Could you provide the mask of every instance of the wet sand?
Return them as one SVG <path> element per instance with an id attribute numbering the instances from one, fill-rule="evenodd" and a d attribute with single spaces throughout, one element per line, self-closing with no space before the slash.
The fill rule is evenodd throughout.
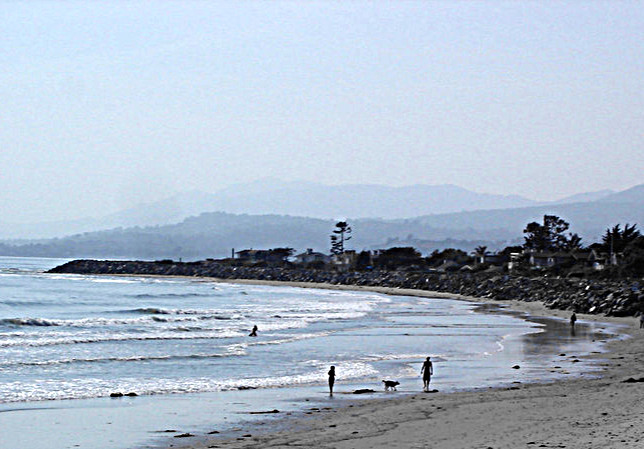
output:
<path id="1" fill-rule="evenodd" d="M 342 448 L 508 448 L 527 447 L 589 448 L 602 447 L 615 448 L 644 447 L 644 334 L 635 318 L 619 318 L 577 314 L 580 321 L 608 322 L 623 325 L 622 338 L 607 343 L 608 353 L 586 356 L 602 361 L 600 376 L 540 384 L 515 384 L 509 387 L 446 394 L 438 393 L 422 393 L 384 400 L 367 400 L 328 410 L 319 410 L 310 415 L 294 416 L 272 424 L 269 431 L 255 434 L 244 433 L 235 438 L 215 437 L 191 443 L 176 441 L 167 445 L 192 449 L 213 448 L 278 448 L 295 447 Z M 443 297 L 505 305 L 514 311 L 537 317 L 557 317 L 567 319 L 571 312 L 546 309 L 542 304 L 510 301 L 503 302 L 416 290 L 259 281 L 233 280 L 237 283 L 374 291 L 380 293 L 429 297 Z M 626 382 L 629 378 L 643 382 Z"/>

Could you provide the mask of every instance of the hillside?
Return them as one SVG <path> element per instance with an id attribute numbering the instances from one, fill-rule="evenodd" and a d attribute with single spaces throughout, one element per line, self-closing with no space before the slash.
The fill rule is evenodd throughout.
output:
<path id="1" fill-rule="evenodd" d="M 358 217 L 397 219 L 425 215 L 485 209 L 497 209 L 530 206 L 538 204 L 534 201 L 514 195 L 508 196 L 477 193 L 452 185 L 419 185 L 394 187 L 372 184 L 338 185 L 333 186 L 309 182 L 283 182 L 267 179 L 237 185 L 212 193 L 195 191 L 178 194 L 162 201 L 144 204 L 101 217 L 64 221 L 36 223 L 18 223 L 0 222 L 0 239 L 37 238 L 49 238 L 123 227 L 163 225 L 178 223 L 187 218 L 207 212 L 262 215 L 268 214 L 289 215 L 326 219 L 345 217 Z"/>
<path id="2" fill-rule="evenodd" d="M 234 214 L 221 212 L 209 212 L 185 219 L 179 223 L 154 226 L 119 228 L 33 242 L 0 242 L 0 255 L 65 257 L 124 258 L 158 259 L 163 258 L 182 259 L 216 258 L 229 256 L 231 249 L 282 247 L 286 246 L 301 250 L 308 248 L 328 252 L 329 236 L 336 220 L 274 214 L 266 215 Z M 644 224 L 644 186 L 637 186 L 622 192 L 602 196 L 599 200 L 569 204 L 556 204 L 508 209 L 479 210 L 455 213 L 428 215 L 404 219 L 348 218 L 354 232 L 349 247 L 359 250 L 398 246 L 419 246 L 426 253 L 434 249 L 453 247 L 470 250 L 479 245 L 486 245 L 492 250 L 499 249 L 509 244 L 521 243 L 522 232 L 528 222 L 541 220 L 544 214 L 559 215 L 571 224 L 570 231 L 580 234 L 586 245 L 599 240 L 606 228 L 618 223 Z"/>
<path id="3" fill-rule="evenodd" d="M 0 255 L 64 257 L 122 258 L 161 259 L 159 258 L 186 259 L 220 258 L 230 255 L 232 249 L 282 247 L 287 246 L 302 250 L 309 248 L 328 253 L 329 235 L 336 221 L 301 217 L 273 215 L 238 215 L 222 213 L 204 213 L 197 217 L 191 217 L 178 224 L 142 228 L 138 227 L 80 234 L 58 239 L 53 239 L 30 244 L 0 244 Z M 473 248 L 480 244 L 493 244 L 475 236 L 495 235 L 503 241 L 504 235 L 492 230 L 479 233 L 470 231 L 454 232 L 447 229 L 434 229 L 411 219 L 401 223 L 374 219 L 351 220 L 354 233 L 350 248 L 361 249 L 384 246 L 387 241 L 399 243 L 409 238 L 432 239 L 436 241 L 436 247 L 452 246 L 455 240 L 440 243 L 442 239 L 455 238 L 465 240 L 464 236 L 474 236 L 477 242 L 457 241 L 462 247 Z"/>

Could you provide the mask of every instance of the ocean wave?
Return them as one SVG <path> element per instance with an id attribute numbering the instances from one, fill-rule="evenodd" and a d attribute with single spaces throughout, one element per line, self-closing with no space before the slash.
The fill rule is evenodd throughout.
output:
<path id="1" fill-rule="evenodd" d="M 73 358 L 54 360 L 28 361 L 23 361 L 4 363 L 0 364 L 0 371 L 13 367 L 20 366 L 53 366 L 58 365 L 81 364 L 123 362 L 169 361 L 199 360 L 232 357 L 236 357 L 245 355 L 245 351 L 231 350 L 225 353 L 177 355 L 165 355 L 153 356 L 141 355 L 117 357 L 103 357 Z"/>
<path id="2" fill-rule="evenodd" d="M 164 315 L 201 315 L 215 319 L 236 319 L 240 317 L 240 315 L 232 315 L 228 316 L 223 314 L 222 310 L 211 310 L 189 309 L 171 309 L 152 307 L 147 307 L 143 308 L 138 308 L 119 311 L 118 313 L 134 313 L 141 314 Z"/>
<path id="3" fill-rule="evenodd" d="M 0 300 L 0 305 L 17 306 L 26 306 L 30 307 L 34 306 L 51 305 L 54 303 L 51 301 L 46 301 L 26 300 Z"/>
<path id="4" fill-rule="evenodd" d="M 190 293 L 157 293 L 159 294 L 149 293 L 126 295 L 126 296 L 139 299 L 170 299 L 179 298 L 202 297 L 209 297 L 220 296 L 219 294 L 210 292 L 206 293 L 188 292 Z"/>
<path id="5" fill-rule="evenodd" d="M 425 360 L 428 354 L 370 354 L 360 359 L 363 361 L 368 362 L 388 361 L 405 360 L 412 360 L 417 361 L 421 363 Z M 431 355 L 431 360 L 435 362 L 441 362 L 448 361 L 446 357 L 442 355 Z"/>
<path id="6" fill-rule="evenodd" d="M 96 283 L 105 283 L 126 284 L 139 283 L 142 281 L 139 279 L 123 279 L 117 278 L 119 279 L 111 278 L 93 278 L 89 277 L 91 278 L 86 278 L 88 281 Z"/>
<path id="7" fill-rule="evenodd" d="M 136 308 L 138 309 L 133 309 L 121 311 L 121 312 L 130 313 L 155 314 L 171 314 L 175 313 L 173 311 L 168 309 L 154 308 Z"/>
<path id="8" fill-rule="evenodd" d="M 61 273 L 42 273 L 46 278 L 54 280 L 79 281 L 91 282 L 96 283 L 106 283 L 125 284 L 140 283 L 140 280 L 133 278 L 121 278 L 99 277 L 95 275 L 84 275 Z"/>
<path id="9" fill-rule="evenodd" d="M 275 388 L 309 384 L 321 384 L 326 382 L 328 366 L 321 366 L 312 372 L 272 377 L 220 379 L 203 377 L 195 378 L 140 378 L 112 380 L 95 378 L 89 379 L 17 381 L 0 384 L 0 403 L 104 397 L 115 391 L 134 392 L 140 395 L 151 395 L 185 393 L 194 393 L 237 390 L 243 388 Z M 372 376 L 379 373 L 371 365 L 360 362 L 336 363 L 337 368 L 341 371 L 343 380 L 357 379 Z"/>
<path id="10" fill-rule="evenodd" d="M 188 340 L 224 339 L 229 338 L 243 337 L 247 335 L 247 330 L 241 331 L 230 329 L 222 329 L 220 330 L 200 333 L 190 332 L 177 332 L 169 331 L 165 333 L 148 335 L 134 334 L 126 334 L 98 335 L 94 333 L 92 335 L 84 336 L 75 334 L 67 336 L 52 336 L 40 337 L 36 339 L 14 338 L 4 339 L 0 341 L 0 347 L 34 347 L 64 345 L 101 343 L 110 342 L 143 341 Z"/>
<path id="11" fill-rule="evenodd" d="M 239 320 L 243 317 L 237 316 L 211 315 L 199 316 L 168 316 L 169 314 L 160 313 L 152 315 L 136 318 L 107 318 L 103 317 L 71 319 L 23 318 L 12 318 L 0 319 L 0 325 L 12 326 L 34 326 L 47 327 L 52 326 L 61 327 L 90 328 L 94 327 L 140 325 L 159 323 L 180 323 L 185 322 L 222 321 Z"/>
<path id="12" fill-rule="evenodd" d="M 54 320 L 50 320 L 42 318 L 8 318 L 6 319 L 0 319 L 0 324 L 12 325 L 17 326 L 42 326 L 46 327 L 51 326 L 59 326 L 60 324 Z"/>
<path id="13" fill-rule="evenodd" d="M 279 345 L 304 340 L 325 337 L 332 334 L 332 331 L 326 331 L 322 332 L 302 334 L 298 334 L 286 337 L 269 340 L 262 340 L 250 339 L 245 342 L 229 345 L 229 351 L 243 351 L 250 346 L 262 346 Z"/>

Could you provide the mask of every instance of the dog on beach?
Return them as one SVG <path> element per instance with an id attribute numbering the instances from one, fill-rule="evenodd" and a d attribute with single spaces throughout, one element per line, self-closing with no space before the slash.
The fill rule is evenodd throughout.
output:
<path id="1" fill-rule="evenodd" d="M 390 380 L 383 380 L 385 392 L 386 391 L 392 390 L 397 391 L 396 386 L 401 384 L 399 382 Z"/>

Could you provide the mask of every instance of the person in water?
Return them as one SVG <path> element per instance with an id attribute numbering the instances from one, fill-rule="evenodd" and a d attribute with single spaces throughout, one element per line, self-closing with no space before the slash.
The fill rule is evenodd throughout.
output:
<path id="1" fill-rule="evenodd" d="M 433 374 L 433 366 L 429 356 L 424 363 L 420 372 L 423 378 L 424 387 L 423 385 L 423 391 L 428 392 L 429 388 L 430 381 Z"/>
<path id="2" fill-rule="evenodd" d="M 331 397 L 333 394 L 333 390 L 335 379 L 335 366 L 331 366 L 329 371 L 328 372 L 328 380 L 330 393 Z"/>
<path id="3" fill-rule="evenodd" d="M 250 334 L 248 335 L 251 337 L 256 337 L 257 335 L 258 328 L 255 324 Z"/>

